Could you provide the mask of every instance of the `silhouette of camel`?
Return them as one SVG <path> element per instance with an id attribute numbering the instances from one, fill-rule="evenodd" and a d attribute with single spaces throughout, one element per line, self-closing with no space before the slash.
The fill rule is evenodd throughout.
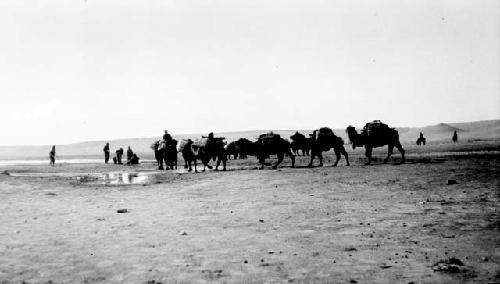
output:
<path id="1" fill-rule="evenodd" d="M 405 152 L 400 143 L 398 131 L 393 128 L 390 128 L 379 121 L 374 121 L 365 125 L 361 134 L 358 134 L 356 130 L 353 126 L 348 126 L 346 130 L 353 148 L 364 146 L 366 151 L 365 154 L 368 159 L 366 165 L 371 164 L 372 154 L 373 148 L 380 147 L 387 145 L 388 147 L 388 154 L 383 163 L 387 163 L 393 152 L 393 148 L 396 147 L 402 155 L 402 159 L 401 163 L 405 163 Z"/>
<path id="2" fill-rule="evenodd" d="M 315 156 L 319 158 L 320 162 L 319 166 L 323 166 L 323 162 L 322 151 L 328 151 L 333 148 L 336 156 L 336 160 L 333 166 L 337 166 L 342 154 L 346 160 L 346 165 L 349 166 L 348 155 L 344 147 L 344 142 L 342 138 L 336 136 L 330 128 L 324 127 L 319 129 L 319 131 L 315 130 L 312 136 L 312 143 L 311 158 L 310 162 L 308 166 L 312 167 Z"/>

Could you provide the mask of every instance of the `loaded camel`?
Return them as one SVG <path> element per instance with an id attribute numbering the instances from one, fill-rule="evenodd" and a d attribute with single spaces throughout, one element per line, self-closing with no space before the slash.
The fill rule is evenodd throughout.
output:
<path id="1" fill-rule="evenodd" d="M 398 131 L 393 128 L 389 128 L 386 124 L 384 124 L 379 121 L 375 121 L 366 124 L 361 133 L 358 133 L 353 126 L 348 126 L 346 131 L 353 148 L 365 146 L 365 154 L 368 159 L 366 165 L 371 164 L 373 148 L 380 147 L 387 145 L 388 147 L 388 154 L 383 163 L 387 163 L 393 152 L 393 148 L 396 147 L 402 155 L 401 163 L 405 163 L 405 152 L 399 140 L 399 136 Z"/>
<path id="2" fill-rule="evenodd" d="M 314 159 L 317 156 L 320 162 L 319 166 L 323 166 L 323 162 L 322 151 L 328 151 L 333 148 L 336 156 L 336 160 L 333 166 L 337 166 L 342 154 L 346 160 L 346 165 L 349 166 L 348 155 L 344 147 L 344 142 L 342 138 L 336 136 L 331 129 L 327 127 L 323 127 L 318 130 L 315 130 L 312 135 L 312 140 L 313 140 L 311 152 L 311 157 L 310 162 L 308 166 L 312 168 Z"/>

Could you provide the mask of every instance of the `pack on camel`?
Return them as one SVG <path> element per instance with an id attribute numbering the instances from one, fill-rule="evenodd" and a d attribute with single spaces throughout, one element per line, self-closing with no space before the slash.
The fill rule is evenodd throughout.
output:
<path id="1" fill-rule="evenodd" d="M 165 169 L 169 170 L 170 169 L 177 169 L 177 151 L 176 147 L 178 142 L 174 139 L 168 144 L 163 140 L 159 140 L 154 142 L 151 146 L 154 152 L 158 167 L 159 170 L 164 170 L 163 163 L 165 161 Z"/>
<path id="2" fill-rule="evenodd" d="M 323 161 L 322 152 L 327 151 L 333 148 L 336 156 L 336 160 L 333 166 L 336 167 L 343 154 L 346 160 L 346 165 L 349 166 L 348 155 L 344 147 L 344 143 L 343 139 L 335 135 L 331 129 L 327 127 L 323 127 L 313 132 L 312 138 L 314 142 L 312 144 L 311 154 L 311 158 L 310 162 L 308 166 L 312 168 L 314 159 L 317 156 L 320 162 L 319 166 L 323 166 Z"/>
<path id="3" fill-rule="evenodd" d="M 294 154 L 298 155 L 299 154 L 299 150 L 302 151 L 302 155 L 304 156 L 309 155 L 310 150 L 312 145 L 311 143 L 313 139 L 307 138 L 302 134 L 297 131 L 294 135 L 290 136 L 291 141 L 292 139 L 291 145 L 292 151 L 293 149 Z"/>
<path id="4" fill-rule="evenodd" d="M 289 156 L 292 162 L 291 168 L 295 167 L 295 157 L 290 148 L 290 143 L 286 140 L 280 137 L 280 135 L 272 133 L 269 133 L 260 135 L 258 140 L 253 143 L 252 149 L 249 154 L 249 155 L 253 154 L 257 157 L 261 165 L 260 169 L 263 169 L 265 164 L 265 159 L 272 155 L 277 155 L 278 159 L 277 163 L 271 167 L 275 170 L 283 160 L 285 155 Z"/>
<path id="5" fill-rule="evenodd" d="M 390 128 L 385 124 L 377 120 L 373 121 L 374 122 L 367 123 L 360 134 L 357 133 L 356 129 L 352 126 L 347 127 L 346 131 L 353 148 L 364 146 L 366 151 L 365 154 L 368 159 L 366 165 L 371 164 L 372 154 L 373 148 L 380 147 L 387 145 L 388 147 L 388 154 L 383 163 L 387 163 L 393 152 L 394 146 L 398 149 L 402 156 L 401 164 L 405 162 L 405 152 L 399 140 L 399 136 L 398 131 L 393 128 Z"/>
<path id="6" fill-rule="evenodd" d="M 207 168 L 212 169 L 212 166 L 208 165 L 211 159 L 218 160 L 215 169 L 217 171 L 222 161 L 223 167 L 223 171 L 227 170 L 226 169 L 226 153 L 223 138 L 214 138 L 209 141 L 197 141 L 196 143 L 189 139 L 183 142 L 179 150 L 180 150 L 185 161 L 185 169 L 186 167 L 190 173 L 192 170 L 191 164 L 194 163 L 195 172 L 197 172 L 197 160 L 201 161 L 203 165 L 203 172 Z"/>

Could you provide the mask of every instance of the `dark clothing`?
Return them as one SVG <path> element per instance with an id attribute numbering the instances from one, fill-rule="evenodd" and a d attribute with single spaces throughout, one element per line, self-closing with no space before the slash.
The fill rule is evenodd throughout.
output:
<path id="1" fill-rule="evenodd" d="M 163 135 L 163 139 L 166 143 L 167 141 L 167 145 L 168 143 L 169 145 L 172 140 L 172 138 L 170 134 L 166 133 Z"/>
<path id="2" fill-rule="evenodd" d="M 133 152 L 130 148 L 128 148 L 127 153 L 127 161 L 131 159 L 134 153 Z"/>
<path id="3" fill-rule="evenodd" d="M 55 151 L 55 147 L 53 147 L 51 151 L 50 150 L 49 155 L 50 165 L 55 165 L 55 157 L 56 153 Z"/>
<path id="4" fill-rule="evenodd" d="M 129 165 L 134 165 L 139 164 L 139 157 L 135 154 L 133 154 L 130 160 L 129 158 L 126 164 Z"/>
<path id="5" fill-rule="evenodd" d="M 122 148 L 120 148 L 120 149 L 116 151 L 117 164 L 123 164 L 122 161 L 122 157 L 124 152 Z"/>
<path id="6" fill-rule="evenodd" d="M 105 156 L 105 163 L 107 164 L 109 160 L 110 155 L 109 144 L 106 144 L 104 148 L 103 149 Z"/>

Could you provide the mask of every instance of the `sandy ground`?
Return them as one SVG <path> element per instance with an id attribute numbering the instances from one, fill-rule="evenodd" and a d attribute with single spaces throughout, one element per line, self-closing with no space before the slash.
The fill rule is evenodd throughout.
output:
<path id="1" fill-rule="evenodd" d="M 406 146 L 410 157 L 405 165 L 395 165 L 400 156 L 397 152 L 389 165 L 380 164 L 385 149 L 376 152 L 379 158 L 373 166 L 364 166 L 363 149 L 348 150 L 353 164 L 347 168 L 343 159 L 336 168 L 331 167 L 331 153 L 322 168 L 290 168 L 288 159 L 279 170 L 257 170 L 255 158 L 229 162 L 230 170 L 226 172 L 208 171 L 204 173 L 157 172 L 150 163 L 134 167 L 97 164 L 46 166 L 8 166 L 0 169 L 12 173 L 81 173 L 80 179 L 74 176 L 18 177 L 0 173 L 0 283 L 69 283 L 276 282 L 384 283 L 500 282 L 500 214 L 499 209 L 500 167 L 499 142 L 479 142 L 454 145 L 437 145 L 425 147 Z M 130 185 L 105 185 L 97 180 L 85 178 L 85 173 L 101 173 L 113 171 L 154 173 L 146 184 Z M 307 165 L 307 158 L 299 157 L 297 165 Z M 128 209 L 128 213 L 117 213 L 117 209 Z M 448 180 L 456 180 L 456 184 L 447 185 Z"/>

